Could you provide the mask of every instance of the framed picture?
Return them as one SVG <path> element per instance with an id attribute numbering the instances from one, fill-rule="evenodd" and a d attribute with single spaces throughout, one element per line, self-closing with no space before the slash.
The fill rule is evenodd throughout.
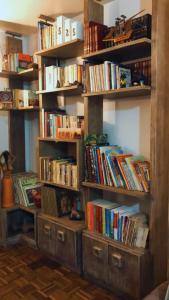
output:
<path id="1" fill-rule="evenodd" d="M 34 206 L 34 205 L 39 208 L 41 207 L 41 190 L 42 186 L 41 184 L 37 184 L 37 185 L 30 186 L 25 188 L 25 192 L 27 204 L 29 206 Z"/>

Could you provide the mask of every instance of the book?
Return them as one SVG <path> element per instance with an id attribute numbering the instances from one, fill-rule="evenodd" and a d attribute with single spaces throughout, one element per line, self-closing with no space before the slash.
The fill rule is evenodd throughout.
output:
<path id="1" fill-rule="evenodd" d="M 72 21 L 71 24 L 71 39 L 73 40 L 78 39 L 83 40 L 83 30 L 82 23 L 79 21 Z"/>

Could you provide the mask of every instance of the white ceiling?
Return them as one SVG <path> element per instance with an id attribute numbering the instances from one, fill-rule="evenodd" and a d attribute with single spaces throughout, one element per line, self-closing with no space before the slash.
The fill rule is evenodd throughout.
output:
<path id="1" fill-rule="evenodd" d="M 63 14 L 66 16 L 74 16 L 81 13 L 83 10 L 83 0 L 4 0 L 0 0 L 0 26 L 1 28 L 1 23 L 6 24 L 1 21 L 7 21 L 7 22 L 20 24 L 32 26 L 37 26 L 37 18 L 40 14 L 51 15 L 58 15 Z"/>

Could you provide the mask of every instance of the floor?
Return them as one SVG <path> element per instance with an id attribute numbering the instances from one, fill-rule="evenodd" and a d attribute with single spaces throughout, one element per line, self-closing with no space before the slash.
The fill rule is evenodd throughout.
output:
<path id="1" fill-rule="evenodd" d="M 25 245 L 19 245 L 6 249 L 0 249 L 0 300 L 19 300 L 23 299 L 30 300 L 82 300 L 120 300 L 120 299 L 106 291 L 90 283 L 74 273 L 66 269 L 39 253 L 39 251 L 29 248 Z"/>

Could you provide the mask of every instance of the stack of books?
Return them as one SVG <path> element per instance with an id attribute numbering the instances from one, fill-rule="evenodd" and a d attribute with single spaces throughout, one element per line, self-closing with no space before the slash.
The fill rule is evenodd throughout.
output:
<path id="1" fill-rule="evenodd" d="M 83 134 L 84 130 L 84 117 L 82 116 L 73 116 L 67 115 L 63 112 L 64 113 L 59 113 L 57 110 L 52 112 L 53 111 L 46 111 L 42 108 L 42 136 L 43 138 L 47 137 L 59 139 L 70 139 L 81 138 Z"/>
<path id="2" fill-rule="evenodd" d="M 83 66 L 81 65 L 74 64 L 69 66 L 61 67 L 52 65 L 44 68 L 44 88 L 47 90 L 56 89 L 54 88 L 68 87 L 72 85 L 81 84 L 82 84 L 82 76 Z"/>
<path id="3" fill-rule="evenodd" d="M 77 188 L 78 177 L 77 172 L 77 166 L 72 158 L 54 159 L 50 157 L 40 157 L 40 177 L 41 181 L 45 181 L 53 183 L 70 187 Z"/>
<path id="4" fill-rule="evenodd" d="M 131 78 L 131 70 L 128 68 L 120 66 L 109 61 L 106 61 L 102 64 L 96 65 L 86 64 L 86 68 L 85 81 L 86 86 L 85 90 L 88 92 L 97 92 L 113 90 L 121 88 L 125 88 L 130 87 L 132 83 Z"/>
<path id="5" fill-rule="evenodd" d="M 32 173 L 19 173 L 17 174 L 13 174 L 13 183 L 14 191 L 15 203 L 18 205 L 26 206 L 27 207 L 31 207 L 35 206 L 38 208 L 42 207 L 41 206 L 41 192 L 42 184 L 40 183 L 39 182 L 36 174 Z"/>
<path id="6" fill-rule="evenodd" d="M 28 69 L 30 64 L 32 64 L 33 60 L 33 57 L 27 54 L 19 53 L 10 53 L 12 54 L 4 55 L 3 61 L 3 65 L 2 67 L 3 71 L 16 72 L 20 72 L 25 70 Z"/>
<path id="7" fill-rule="evenodd" d="M 106 185 L 119 188 L 122 188 L 133 191 L 149 192 L 150 186 L 150 163 L 142 155 L 138 156 L 126 153 L 118 146 L 104 146 L 90 145 L 86 147 L 86 156 L 85 160 L 86 166 L 86 180 L 90 182 Z"/>
<path id="8" fill-rule="evenodd" d="M 81 22 L 76 20 L 67 18 L 63 16 L 58 16 L 54 22 L 49 22 L 39 21 L 38 24 L 38 42 L 39 50 L 48 49 L 48 48 L 63 44 L 63 43 L 72 41 L 73 40 L 78 39 L 83 40 L 83 27 Z"/>
<path id="9" fill-rule="evenodd" d="M 103 42 L 103 39 L 107 33 L 108 29 L 108 27 L 107 26 L 96 22 L 90 21 L 89 23 L 85 23 L 84 28 L 84 54 L 89 54 L 89 53 L 103 49 L 105 46 Z"/>
<path id="10" fill-rule="evenodd" d="M 108 201 L 101 199 L 96 199 L 98 200 L 91 201 L 87 203 L 87 218 L 88 230 L 92 232 L 96 232 L 106 236 L 130 246 L 145 248 L 149 230 L 147 223 L 147 219 L 146 214 L 140 213 L 140 209 L 138 204 L 130 206 L 125 205 L 121 206 L 120 204 L 114 202 Z"/>

